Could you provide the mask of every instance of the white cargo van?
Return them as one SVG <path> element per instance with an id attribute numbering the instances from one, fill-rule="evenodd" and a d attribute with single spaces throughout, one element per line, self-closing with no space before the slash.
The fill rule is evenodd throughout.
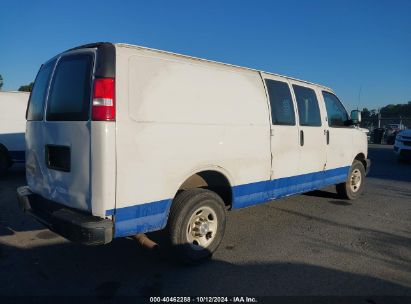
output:
<path id="1" fill-rule="evenodd" d="M 369 168 L 366 134 L 357 127 L 358 112 L 354 112 L 351 119 L 332 90 L 323 86 L 278 75 L 142 47 L 123 44 L 98 43 L 73 48 L 44 63 L 37 76 L 27 111 L 26 154 L 27 186 L 18 189 L 18 197 L 22 208 L 36 217 L 52 230 L 71 240 L 86 244 L 105 244 L 115 238 L 164 229 L 173 248 L 184 259 L 193 261 L 207 258 L 216 250 L 224 234 L 226 210 L 241 208 L 335 184 L 339 193 L 349 199 L 357 198 L 363 190 L 365 174 Z"/>
<path id="2" fill-rule="evenodd" d="M 24 134 L 26 126 L 25 114 L 29 97 L 29 93 L 25 92 L 4 91 L 0 91 L 0 107 L 3 111 L 0 111 L 0 176 L 4 174 L 13 163 L 20 163 L 24 162 L 25 156 L 25 149 Z"/>

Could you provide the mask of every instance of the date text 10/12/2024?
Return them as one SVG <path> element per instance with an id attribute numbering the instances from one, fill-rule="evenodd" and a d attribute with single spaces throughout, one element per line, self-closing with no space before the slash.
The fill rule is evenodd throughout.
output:
<path id="1" fill-rule="evenodd" d="M 214 297 L 210 296 L 184 297 L 180 297 L 176 296 L 174 297 L 150 297 L 149 299 L 150 303 L 258 303 L 258 300 L 254 297 L 235 296 L 233 297 Z"/>

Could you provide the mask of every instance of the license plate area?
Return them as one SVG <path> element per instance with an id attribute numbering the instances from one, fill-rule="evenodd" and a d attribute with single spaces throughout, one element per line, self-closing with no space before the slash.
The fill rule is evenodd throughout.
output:
<path id="1" fill-rule="evenodd" d="M 47 168 L 60 171 L 66 172 L 70 172 L 71 166 L 71 154 L 70 147 L 66 146 L 56 145 L 46 145 L 45 148 L 45 160 Z"/>

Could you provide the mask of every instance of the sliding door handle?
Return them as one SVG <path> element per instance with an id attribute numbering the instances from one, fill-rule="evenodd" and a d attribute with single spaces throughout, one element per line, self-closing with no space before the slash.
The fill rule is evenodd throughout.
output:
<path id="1" fill-rule="evenodd" d="M 329 145 L 330 139 L 330 137 L 329 130 L 326 130 L 326 141 L 327 145 Z"/>
<path id="2" fill-rule="evenodd" d="M 304 146 L 304 134 L 303 130 L 300 130 L 300 146 Z"/>

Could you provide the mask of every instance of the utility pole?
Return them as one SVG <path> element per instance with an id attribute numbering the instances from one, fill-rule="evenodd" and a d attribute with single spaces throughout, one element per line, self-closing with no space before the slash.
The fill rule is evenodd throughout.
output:
<path id="1" fill-rule="evenodd" d="M 378 108 L 378 117 L 377 115 L 378 119 L 378 128 L 382 127 L 381 126 L 381 117 L 380 108 Z"/>

